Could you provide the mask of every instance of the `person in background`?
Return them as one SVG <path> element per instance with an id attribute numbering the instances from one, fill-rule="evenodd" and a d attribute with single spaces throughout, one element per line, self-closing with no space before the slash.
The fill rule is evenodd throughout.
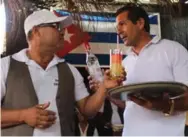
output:
<path id="1" fill-rule="evenodd" d="M 56 56 L 57 51 L 63 48 L 64 34 L 64 27 L 63 25 L 68 17 L 58 17 L 48 10 L 40 10 L 33 13 L 27 17 L 24 23 L 24 28 L 29 47 L 13 55 L 1 59 L 1 74 L 0 78 L 1 82 L 1 134 L 4 136 L 75 136 L 75 115 L 74 111 L 75 103 L 81 113 L 87 116 L 93 116 L 98 112 L 106 97 L 105 83 L 108 81 L 114 86 L 118 86 L 119 84 L 124 78 L 117 80 L 104 79 L 104 81 L 99 86 L 99 90 L 90 97 L 83 82 L 83 78 L 75 67 L 65 62 L 65 60 Z"/>
<path id="2" fill-rule="evenodd" d="M 90 126 L 88 122 L 88 118 L 84 116 L 84 115 L 80 113 L 78 109 L 76 107 L 76 129 L 75 133 L 77 133 L 74 135 L 79 136 L 93 136 L 93 135 L 90 131 L 89 133 L 90 129 Z"/>
<path id="3" fill-rule="evenodd" d="M 115 128 L 117 129 L 116 127 L 123 124 L 123 112 L 125 108 L 125 102 L 117 99 L 114 99 L 108 95 L 107 96 L 105 100 L 103 106 L 94 118 L 90 119 L 88 119 L 89 124 L 90 122 L 91 129 L 93 126 L 93 133 L 95 129 L 98 131 L 98 135 L 101 136 L 106 136 L 121 135 L 122 131 L 122 129 L 118 128 L 119 129 L 115 131 L 112 129 Z M 96 82 L 95 86 L 90 87 L 90 89 L 92 92 L 96 92 L 98 89 L 99 82 L 96 81 L 90 76 L 87 78 Z M 126 75 L 124 70 L 122 67 L 122 75 Z M 110 75 L 110 71 L 108 69 L 107 72 L 107 76 Z M 112 79 L 110 78 L 108 77 L 108 79 Z M 110 88 L 109 86 L 108 89 Z"/>
<path id="4" fill-rule="evenodd" d="M 112 109 L 111 104 L 109 100 L 105 99 L 104 104 L 103 110 L 97 113 L 97 115 L 93 118 L 89 119 L 88 121 L 93 129 L 92 132 L 93 130 L 93 135 L 96 128 L 97 131 L 99 136 L 113 136 L 113 132 L 111 124 L 112 113 Z"/>
<path id="5" fill-rule="evenodd" d="M 124 123 L 123 118 L 123 114 L 125 107 L 125 101 L 119 100 L 121 99 L 116 99 L 108 95 L 107 98 L 110 101 L 112 109 L 111 125 L 113 131 L 113 135 L 116 136 L 120 136 L 122 135 L 123 125 Z"/>

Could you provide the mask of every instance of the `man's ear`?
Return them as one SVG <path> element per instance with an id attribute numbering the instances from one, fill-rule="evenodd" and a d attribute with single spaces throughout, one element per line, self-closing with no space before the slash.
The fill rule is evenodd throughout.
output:
<path id="1" fill-rule="evenodd" d="M 140 30 L 143 30 L 145 25 L 145 20 L 143 18 L 139 18 L 139 21 L 138 19 L 137 24 Z"/>
<path id="2" fill-rule="evenodd" d="M 38 27 L 33 27 L 32 30 L 32 35 L 35 36 L 40 35 L 40 33 L 38 29 Z"/>
<path id="3" fill-rule="evenodd" d="M 40 35 L 40 34 L 37 27 L 33 27 L 29 32 L 27 36 L 27 40 L 29 41 L 33 39 L 35 37 Z"/>

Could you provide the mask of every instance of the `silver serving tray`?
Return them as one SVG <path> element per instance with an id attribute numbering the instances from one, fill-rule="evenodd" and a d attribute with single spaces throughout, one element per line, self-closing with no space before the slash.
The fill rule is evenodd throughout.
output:
<path id="1" fill-rule="evenodd" d="M 128 95 L 132 95 L 142 99 L 149 98 L 153 99 L 162 98 L 164 93 L 167 93 L 171 99 L 173 99 L 181 97 L 186 93 L 184 92 L 188 92 L 188 86 L 187 86 L 184 84 L 176 82 L 149 82 L 145 83 L 131 84 L 117 87 L 109 90 L 109 92 L 108 92 L 110 96 L 117 99 L 125 100 L 129 99 L 127 97 Z"/>

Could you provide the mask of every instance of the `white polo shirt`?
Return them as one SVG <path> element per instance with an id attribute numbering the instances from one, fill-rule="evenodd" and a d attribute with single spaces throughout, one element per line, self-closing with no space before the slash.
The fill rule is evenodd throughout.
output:
<path id="1" fill-rule="evenodd" d="M 48 103 L 46 102 L 50 101 L 50 105 L 48 109 L 54 111 L 57 115 L 57 119 L 55 124 L 54 124 L 50 127 L 46 129 L 34 129 L 34 136 L 61 136 L 60 128 L 60 124 L 56 102 L 57 85 L 58 77 L 57 64 L 61 62 L 64 62 L 64 59 L 59 58 L 55 55 L 52 61 L 51 61 L 45 70 L 38 65 L 37 63 L 32 60 L 29 59 L 26 55 L 26 49 L 23 50 L 13 55 L 14 59 L 21 62 L 25 62 L 28 67 L 34 87 L 36 94 L 38 98 L 39 104 Z M 75 80 L 75 97 L 76 101 L 78 101 L 88 96 L 89 94 L 83 82 L 83 78 L 76 68 L 69 64 L 68 65 L 71 70 Z M 6 88 L 5 85 L 7 77 L 9 65 L 10 63 L 10 58 L 9 56 L 2 59 L 1 60 L 1 77 L 0 75 L 1 81 L 1 101 L 4 96 L 5 96 L 6 92 Z M 65 112 L 66 114 L 66 109 Z"/>
<path id="2" fill-rule="evenodd" d="M 127 79 L 125 84 L 137 83 L 153 81 L 174 81 L 181 82 L 188 85 L 188 52 L 183 46 L 176 42 L 165 39 L 161 40 L 156 37 L 146 45 L 141 51 L 139 55 L 137 55 L 131 51 L 128 55 L 123 61 L 123 65 L 127 72 Z M 175 116 L 165 117 L 163 113 L 146 109 L 136 104 L 131 101 L 126 101 L 126 108 L 124 112 L 124 120 L 125 124 L 124 125 L 123 136 L 165 136 L 180 136 L 178 135 L 184 136 L 185 118 L 185 113 L 181 113 Z"/>

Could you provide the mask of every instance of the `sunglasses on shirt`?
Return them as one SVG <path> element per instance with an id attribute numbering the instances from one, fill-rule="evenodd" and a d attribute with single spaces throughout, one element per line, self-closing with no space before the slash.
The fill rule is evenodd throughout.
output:
<path id="1" fill-rule="evenodd" d="M 63 30 L 62 25 L 59 23 L 48 23 L 44 24 L 37 25 L 39 26 L 37 27 L 51 27 L 57 29 L 59 32 Z"/>

